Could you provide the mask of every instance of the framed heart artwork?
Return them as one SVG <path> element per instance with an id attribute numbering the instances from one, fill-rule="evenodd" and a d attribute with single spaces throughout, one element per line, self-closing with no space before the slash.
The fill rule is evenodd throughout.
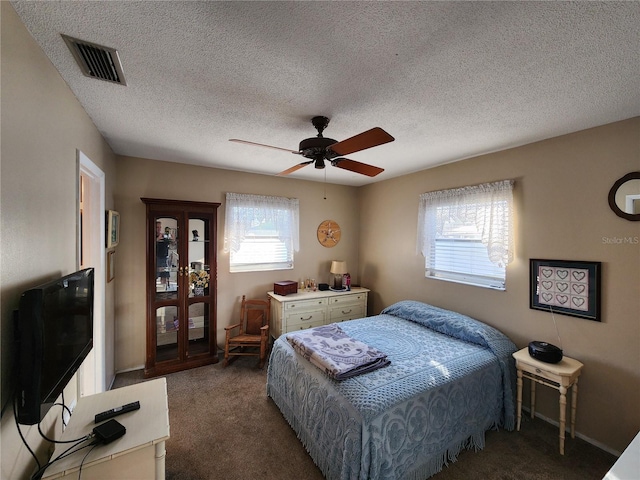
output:
<path id="1" fill-rule="evenodd" d="M 567 261 L 536 259 L 530 259 L 530 308 L 582 318 L 595 321 L 601 321 L 601 262 L 577 261 Z"/>

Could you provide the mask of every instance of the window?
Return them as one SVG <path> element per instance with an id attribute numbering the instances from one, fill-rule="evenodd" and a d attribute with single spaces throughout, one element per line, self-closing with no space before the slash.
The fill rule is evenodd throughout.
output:
<path id="1" fill-rule="evenodd" d="M 425 258 L 425 277 L 441 279 L 505 290 L 506 266 L 514 258 L 512 179 L 494 183 L 426 193 L 420 195 L 418 226 L 418 248 Z"/>
<path id="2" fill-rule="evenodd" d="M 293 269 L 294 252 L 299 250 L 299 200 L 280 197 L 227 193 L 226 200 L 224 251 L 230 254 L 230 272 L 266 271 L 273 270 Z"/>

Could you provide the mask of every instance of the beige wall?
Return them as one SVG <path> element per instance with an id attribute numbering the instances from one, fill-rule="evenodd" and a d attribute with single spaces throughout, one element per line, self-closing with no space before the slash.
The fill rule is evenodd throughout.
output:
<path id="1" fill-rule="evenodd" d="M 630 120 L 584 131 L 513 149 L 447 165 L 363 187 L 359 190 L 360 208 L 360 276 L 362 283 L 373 290 L 371 313 L 378 313 L 383 307 L 402 299 L 416 299 L 461 312 L 482 320 L 502 330 L 521 348 L 533 340 L 543 340 L 558 344 L 552 317 L 547 313 L 529 309 L 529 258 L 596 261 L 602 262 L 602 323 L 561 315 L 555 316 L 566 355 L 579 359 L 585 366 L 579 384 L 577 429 L 579 433 L 615 451 L 622 451 L 640 429 L 640 239 L 640 223 L 623 220 L 609 209 L 607 198 L 611 185 L 626 173 L 640 170 L 640 117 Z M 507 290 L 503 292 L 424 278 L 424 257 L 415 253 L 418 196 L 424 192 L 494 181 L 502 179 L 516 179 L 514 194 L 517 211 L 516 259 L 507 269 Z M 545 417 L 558 421 L 557 392 L 547 388 L 539 388 L 540 411 Z"/>
<path id="2" fill-rule="evenodd" d="M 112 185 L 114 177 L 115 156 L 63 80 L 23 26 L 9 2 L 4 1 L 0 3 L 1 25 L 1 231 L 0 247 L 2 264 L 0 293 L 1 297 L 2 349 L 1 353 L 2 391 L 3 405 L 10 395 L 9 373 L 13 365 L 13 339 L 12 312 L 17 306 L 20 292 L 41 282 L 76 270 L 77 166 L 77 149 L 82 151 L 106 173 L 107 208 L 113 208 Z M 23 479 L 34 470 L 35 463 L 18 438 L 10 405 L 3 416 L 0 433 L 1 479 Z M 49 445 L 40 438 L 36 428 L 22 426 L 29 443 L 42 459 Z M 73 379 L 66 391 L 65 399 L 67 403 L 73 402 L 77 393 Z M 52 410 L 43 423 L 44 432 L 57 420 L 58 412 Z M 113 288 L 107 286 L 107 304 L 113 304 Z M 113 323 L 112 312 L 107 322 Z"/>
<path id="3" fill-rule="evenodd" d="M 217 337 L 219 346 L 224 344 L 224 327 L 230 325 L 238 314 L 241 296 L 266 297 L 266 292 L 273 289 L 274 281 L 314 278 L 319 282 L 328 282 L 330 262 L 337 259 L 345 260 L 357 284 L 359 234 L 357 188 L 297 180 L 289 178 L 253 174 L 119 156 L 117 170 L 116 207 L 121 215 L 121 237 L 116 256 L 117 296 L 116 313 L 116 370 L 136 369 L 144 365 L 145 357 L 146 308 L 145 303 L 145 207 L 140 197 L 216 202 L 222 204 L 218 211 L 218 309 Z M 225 192 L 281 196 L 300 199 L 300 251 L 295 254 L 294 269 L 273 272 L 229 273 L 229 257 L 223 250 Z M 342 239 L 336 247 L 325 248 L 317 241 L 316 232 L 318 225 L 328 218 L 336 221 L 342 226 Z"/>

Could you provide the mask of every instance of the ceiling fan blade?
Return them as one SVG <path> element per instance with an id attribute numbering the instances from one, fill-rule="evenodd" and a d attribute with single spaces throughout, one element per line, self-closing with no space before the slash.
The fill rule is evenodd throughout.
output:
<path id="1" fill-rule="evenodd" d="M 334 152 L 340 155 L 346 155 L 387 143 L 395 140 L 393 137 L 381 128 L 376 127 L 334 144 L 328 147 Z"/>
<path id="2" fill-rule="evenodd" d="M 265 147 L 280 150 L 289 152 L 295 154 L 301 154 L 301 152 L 284 148 L 268 145 L 249 141 L 237 139 L 229 139 L 229 141 L 239 143 L 257 146 Z"/>
<path id="3" fill-rule="evenodd" d="M 339 158 L 331 161 L 332 165 L 337 167 L 357 173 L 373 177 L 383 172 L 385 170 L 382 168 L 366 164 L 348 159 L 344 158 Z"/>
<path id="4" fill-rule="evenodd" d="M 288 169 L 277 174 L 277 176 L 282 176 L 287 175 L 296 171 L 313 162 L 315 160 L 311 160 L 311 161 L 304 162 L 296 165 Z"/>

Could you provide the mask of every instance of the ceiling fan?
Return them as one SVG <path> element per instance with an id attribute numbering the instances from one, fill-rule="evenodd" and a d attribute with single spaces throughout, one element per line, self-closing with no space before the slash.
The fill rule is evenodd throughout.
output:
<path id="1" fill-rule="evenodd" d="M 385 169 L 341 157 L 349 154 L 394 141 L 394 138 L 381 128 L 376 127 L 339 142 L 333 139 L 323 137 L 322 133 L 329 123 L 329 118 L 322 116 L 314 116 L 311 121 L 318 132 L 317 136 L 302 140 L 299 145 L 299 150 L 294 150 L 238 139 L 229 139 L 233 142 L 265 147 L 286 151 L 310 159 L 281 172 L 277 175 L 288 175 L 313 162 L 316 169 L 325 169 L 325 159 L 333 166 L 372 177 L 381 173 Z"/>

